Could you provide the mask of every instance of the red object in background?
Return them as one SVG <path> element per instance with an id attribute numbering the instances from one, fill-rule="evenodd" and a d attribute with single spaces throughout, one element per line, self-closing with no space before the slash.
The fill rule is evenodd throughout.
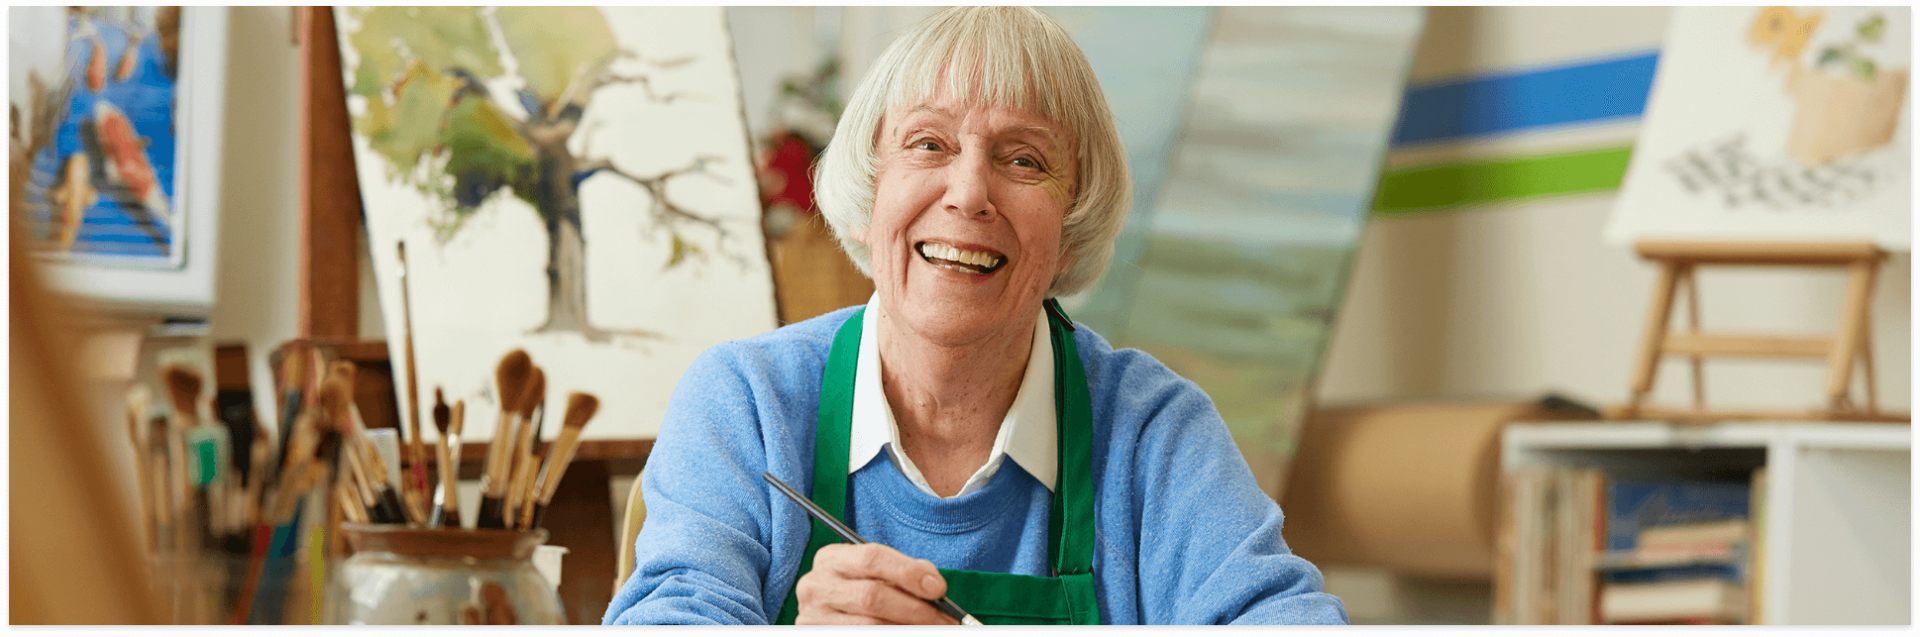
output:
<path id="1" fill-rule="evenodd" d="M 763 208 L 770 209 L 781 204 L 809 213 L 815 212 L 814 193 L 810 172 L 817 150 L 798 135 L 783 131 L 774 135 L 772 144 L 762 155 L 759 168 Z"/>

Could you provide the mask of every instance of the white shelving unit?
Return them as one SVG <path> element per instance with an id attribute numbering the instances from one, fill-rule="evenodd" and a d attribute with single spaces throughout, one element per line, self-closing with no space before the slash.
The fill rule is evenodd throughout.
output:
<path id="1" fill-rule="evenodd" d="M 1602 468 L 1614 479 L 1691 478 L 1748 474 L 1764 464 L 1767 468 L 1762 590 L 1762 623 L 1802 625 L 1855 624 L 1911 624 L 1911 428 L 1906 424 L 1778 422 L 1746 422 L 1696 426 L 1654 422 L 1609 422 L 1605 423 L 1519 423 L 1506 427 L 1502 441 L 1502 471 L 1542 465 L 1581 465 Z"/>

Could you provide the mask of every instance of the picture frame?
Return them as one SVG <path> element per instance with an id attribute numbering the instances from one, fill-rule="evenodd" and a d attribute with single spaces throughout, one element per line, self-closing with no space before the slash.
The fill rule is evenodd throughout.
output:
<path id="1" fill-rule="evenodd" d="M 114 131 L 104 82 L 138 82 L 157 65 L 171 62 L 151 53 L 156 33 L 140 33 L 138 28 L 100 29 L 81 36 L 96 41 L 104 69 L 82 68 L 91 99 L 64 101 L 62 109 L 84 101 L 92 104 L 90 128 L 78 141 L 102 165 L 92 168 L 93 180 L 104 192 L 83 193 L 79 201 L 92 204 L 71 225 L 118 223 L 138 227 L 152 237 L 149 255 L 108 246 L 72 251 L 78 229 L 67 228 L 66 250 L 52 250 L 45 239 L 63 229 L 54 228 L 44 186 L 40 187 L 40 225 L 30 224 L 33 204 L 14 210 L 16 229 L 41 242 L 39 248 L 30 247 L 50 286 L 87 304 L 120 313 L 178 318 L 205 318 L 213 308 L 217 257 L 229 18 L 226 7 L 182 7 L 179 12 L 177 65 L 171 85 L 152 90 L 172 91 L 172 127 L 121 113 L 131 124 Z M 68 16 L 33 16 L 18 8 L 10 11 L 11 82 L 16 162 L 22 141 L 32 135 L 20 94 L 29 57 L 47 58 L 45 51 L 23 53 L 22 46 L 56 41 L 64 52 L 76 39 L 71 27 L 60 36 L 21 37 L 20 28 L 45 30 L 46 22 L 74 24 Z M 101 201 L 145 210 L 160 209 L 165 223 L 130 224 L 131 214 L 114 215 Z M 171 163 L 154 161 L 153 150 L 171 147 Z M 115 8 L 129 15 L 139 15 L 139 9 Z M 49 126 L 43 135 L 54 136 L 61 130 Z M 84 51 L 90 44 L 83 42 L 73 47 Z M 56 7 L 32 11 L 66 11 Z M 12 195 L 23 199 L 20 187 Z M 67 139 L 70 152 L 76 140 Z"/>

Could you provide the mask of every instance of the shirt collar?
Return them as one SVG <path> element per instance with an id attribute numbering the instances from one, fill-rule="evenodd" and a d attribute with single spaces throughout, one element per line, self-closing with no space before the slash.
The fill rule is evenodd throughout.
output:
<path id="1" fill-rule="evenodd" d="M 1016 396 L 1000 427 L 987 462 L 972 476 L 957 495 L 965 495 L 985 486 L 1006 458 L 1010 458 L 1050 490 L 1054 490 L 1057 474 L 1057 434 L 1054 398 L 1054 367 L 1051 331 L 1047 327 L 1044 312 L 1036 312 L 1032 351 Z M 895 465 L 914 484 L 929 494 L 934 493 L 922 474 L 900 450 L 898 428 L 882 386 L 877 341 L 877 293 L 869 299 L 863 321 L 854 387 L 849 446 L 849 473 L 857 472 L 881 452 L 889 453 Z"/>

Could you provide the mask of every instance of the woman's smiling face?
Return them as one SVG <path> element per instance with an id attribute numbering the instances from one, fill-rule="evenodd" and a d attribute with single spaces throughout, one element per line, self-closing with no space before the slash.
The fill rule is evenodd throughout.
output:
<path id="1" fill-rule="evenodd" d="M 1071 135 L 1058 124 L 1010 106 L 970 106 L 938 89 L 932 98 L 894 110 L 883 119 L 875 140 L 879 164 L 870 226 L 851 228 L 850 235 L 871 249 L 871 271 L 879 298 L 899 326 L 940 345 L 957 346 L 1009 330 L 1028 331 L 1054 276 L 1065 267 L 1060 251 L 1062 220 L 1074 197 L 1078 164 Z"/>

